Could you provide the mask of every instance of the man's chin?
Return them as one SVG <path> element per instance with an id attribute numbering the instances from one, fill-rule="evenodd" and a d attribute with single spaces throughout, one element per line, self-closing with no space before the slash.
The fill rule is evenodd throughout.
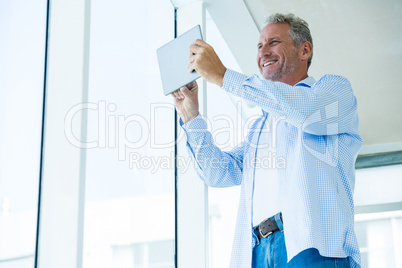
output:
<path id="1" fill-rule="evenodd" d="M 277 80 L 281 79 L 282 75 L 278 73 L 266 73 L 264 74 L 263 75 L 264 79 L 274 81 L 279 81 Z"/>

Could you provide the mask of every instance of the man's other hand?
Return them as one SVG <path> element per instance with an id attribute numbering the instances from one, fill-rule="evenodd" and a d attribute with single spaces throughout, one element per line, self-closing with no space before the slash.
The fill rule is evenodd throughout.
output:
<path id="1" fill-rule="evenodd" d="M 226 67 L 222 63 L 212 47 L 204 41 L 198 39 L 193 43 L 189 47 L 190 52 L 188 69 L 190 73 L 195 70 L 206 80 L 219 86 L 222 87 L 223 83 L 223 78 L 226 71 Z"/>
<path id="2" fill-rule="evenodd" d="M 197 117 L 199 112 L 198 91 L 198 85 L 196 81 L 194 81 L 172 93 L 172 95 L 174 98 L 174 103 L 177 111 L 183 122 L 186 123 Z"/>

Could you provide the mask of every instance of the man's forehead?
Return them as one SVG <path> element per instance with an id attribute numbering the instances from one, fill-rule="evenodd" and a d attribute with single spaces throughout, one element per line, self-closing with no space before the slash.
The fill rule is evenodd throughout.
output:
<path id="1" fill-rule="evenodd" d="M 262 31 L 261 32 L 259 40 L 261 43 L 261 41 L 273 38 L 285 38 L 289 37 L 290 39 L 289 31 L 290 25 L 287 23 L 271 23 L 264 27 Z"/>

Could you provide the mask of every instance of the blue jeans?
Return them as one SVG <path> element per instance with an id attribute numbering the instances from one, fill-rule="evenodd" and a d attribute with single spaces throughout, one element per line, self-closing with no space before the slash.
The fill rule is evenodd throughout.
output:
<path id="1" fill-rule="evenodd" d="M 336 267 L 343 268 L 350 267 L 349 262 L 347 258 L 336 258 L 324 257 L 320 255 L 317 249 L 313 248 L 308 249 L 301 252 L 297 255 L 287 264 L 287 255 L 283 230 L 281 221 L 278 225 L 280 230 L 276 231 L 268 236 L 258 241 L 258 226 L 254 228 L 253 233 L 257 241 L 256 245 L 253 250 L 252 263 L 252 268 L 269 268 L 273 267 L 278 268 L 286 267 L 305 268 L 323 268 Z M 280 221 L 277 217 L 277 222 Z"/>

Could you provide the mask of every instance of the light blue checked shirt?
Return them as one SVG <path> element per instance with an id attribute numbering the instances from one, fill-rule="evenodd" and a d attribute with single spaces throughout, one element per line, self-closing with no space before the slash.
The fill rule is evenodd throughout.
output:
<path id="1" fill-rule="evenodd" d="M 225 187 L 241 185 L 241 192 L 230 267 L 242 268 L 251 267 L 252 251 L 256 241 L 252 235 L 253 219 L 253 199 L 255 164 L 255 158 L 257 154 L 259 136 L 268 115 L 286 118 L 277 123 L 276 156 L 285 159 L 286 166 L 278 169 L 279 190 L 284 223 L 284 230 L 288 261 L 300 252 L 309 248 L 317 248 L 322 256 L 345 258 L 349 257 L 351 267 L 360 267 L 360 254 L 354 230 L 354 209 L 353 196 L 355 181 L 354 164 L 362 142 L 358 129 L 357 103 L 350 84 L 346 78 L 334 75 L 325 75 L 316 82 L 311 76 L 293 86 L 278 82 L 262 80 L 256 75 L 248 77 L 228 69 L 225 74 L 222 88 L 228 92 L 249 101 L 262 108 L 264 114 L 253 123 L 247 139 L 229 152 L 221 151 L 215 144 L 204 120 L 199 116 L 182 126 L 186 133 L 189 152 L 194 157 L 197 173 L 206 184 L 213 187 Z"/>

